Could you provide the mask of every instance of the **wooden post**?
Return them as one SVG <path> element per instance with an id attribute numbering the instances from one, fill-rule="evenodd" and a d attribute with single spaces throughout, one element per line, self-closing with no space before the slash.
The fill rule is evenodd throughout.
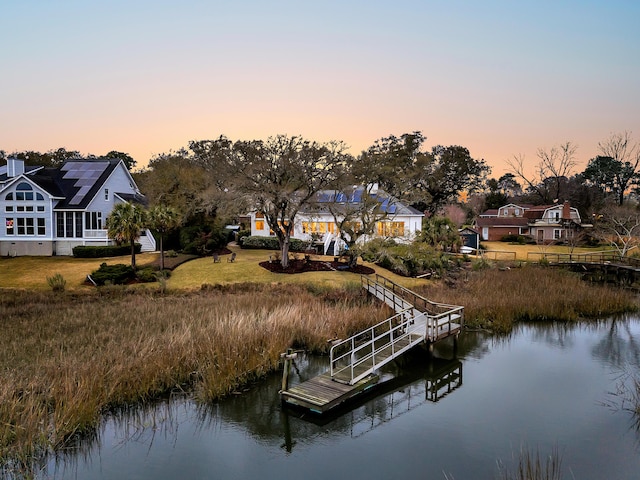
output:
<path id="1" fill-rule="evenodd" d="M 289 377 L 292 361 L 298 356 L 293 349 L 289 348 L 286 353 L 281 354 L 281 357 L 284 358 L 284 364 L 282 382 L 281 387 L 281 391 L 287 391 L 289 383 Z"/>

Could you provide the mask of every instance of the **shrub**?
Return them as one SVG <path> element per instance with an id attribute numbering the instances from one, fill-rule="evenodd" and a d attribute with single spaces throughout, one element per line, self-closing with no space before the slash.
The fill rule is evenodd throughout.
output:
<path id="1" fill-rule="evenodd" d="M 145 283 L 154 282 L 157 280 L 156 271 L 151 267 L 146 267 L 136 271 L 136 276 L 139 281 Z"/>
<path id="2" fill-rule="evenodd" d="M 280 250 L 278 239 L 275 237 L 249 236 L 243 238 L 241 244 L 241 248 L 248 249 Z M 303 252 L 307 247 L 309 243 L 298 239 L 292 238 L 291 237 L 289 250 L 292 252 Z"/>
<path id="3" fill-rule="evenodd" d="M 66 285 L 66 281 L 60 273 L 57 273 L 51 277 L 47 277 L 47 282 L 54 292 L 64 292 Z"/>
<path id="4" fill-rule="evenodd" d="M 98 286 L 102 286 L 106 284 L 115 285 L 122 285 L 128 283 L 136 278 L 136 274 L 133 268 L 129 265 L 121 264 L 107 265 L 106 263 L 102 263 L 99 269 L 91 273 L 91 277 Z"/>
<path id="5" fill-rule="evenodd" d="M 398 244 L 388 240 L 374 239 L 363 246 L 361 255 L 364 260 L 374 263 L 383 268 L 404 276 L 414 276 L 428 272 L 441 274 L 445 271 L 459 265 L 462 261 L 423 242 L 415 242 L 411 244 Z"/>
<path id="6" fill-rule="evenodd" d="M 129 255 L 131 251 L 130 244 L 124 245 L 91 246 L 77 246 L 72 249 L 73 256 L 79 258 L 94 258 L 111 257 Z M 135 245 L 135 253 L 138 254 L 141 252 L 141 245 L 137 243 Z"/>

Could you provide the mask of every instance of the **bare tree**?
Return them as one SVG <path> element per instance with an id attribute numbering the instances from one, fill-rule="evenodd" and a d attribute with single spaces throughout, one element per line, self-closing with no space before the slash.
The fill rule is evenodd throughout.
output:
<path id="1" fill-rule="evenodd" d="M 602 215 L 597 224 L 597 233 L 600 238 L 608 243 L 616 249 L 621 256 L 626 256 L 629 251 L 636 248 L 640 245 L 640 211 L 636 208 L 628 206 L 617 206 L 613 207 L 609 207 Z"/>
<path id="2" fill-rule="evenodd" d="M 551 204 L 562 200 L 562 189 L 563 183 L 571 174 L 577 163 L 575 156 L 578 147 L 569 141 L 559 146 L 554 146 L 549 149 L 539 148 L 537 152 L 538 162 L 535 166 L 533 175 L 526 174 L 525 157 L 521 154 L 514 156 L 511 160 L 507 160 L 507 164 L 513 171 L 512 173 L 523 181 L 531 192 L 538 196 L 543 204 Z"/>

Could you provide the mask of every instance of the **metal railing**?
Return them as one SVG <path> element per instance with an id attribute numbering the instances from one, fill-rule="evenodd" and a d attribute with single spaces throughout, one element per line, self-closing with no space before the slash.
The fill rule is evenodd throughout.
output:
<path id="1" fill-rule="evenodd" d="M 333 345 L 330 351 L 330 374 L 332 378 L 352 385 L 390 361 L 398 355 L 426 339 L 433 341 L 459 330 L 463 324 L 463 307 L 431 301 L 379 275 L 372 278 L 361 276 L 362 287 L 394 309 L 396 314 L 377 324 Z"/>
<path id="2" fill-rule="evenodd" d="M 353 384 L 360 380 L 390 361 L 398 355 L 423 340 L 423 335 L 412 335 L 421 325 L 421 317 L 425 317 L 424 313 L 415 316 L 413 308 L 408 308 L 371 327 L 333 345 L 330 350 L 330 374 L 333 379 L 347 383 Z"/>
<path id="3" fill-rule="evenodd" d="M 431 316 L 438 316 L 445 313 L 453 315 L 458 314 L 461 322 L 463 321 L 463 315 L 464 307 L 437 302 L 432 301 L 378 274 L 375 274 L 375 277 L 371 278 L 366 276 L 361 276 L 361 283 L 364 288 L 373 293 L 385 289 L 389 290 L 398 297 L 414 306 L 416 309 L 426 313 Z"/>

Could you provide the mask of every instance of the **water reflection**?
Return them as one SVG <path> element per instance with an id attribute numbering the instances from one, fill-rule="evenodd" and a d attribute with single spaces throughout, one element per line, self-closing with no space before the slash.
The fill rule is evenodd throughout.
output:
<path id="1" fill-rule="evenodd" d="M 35 478 L 266 478 L 279 478 L 293 471 L 308 478 L 324 478 L 327 468 L 340 468 L 341 476 L 369 475 L 376 479 L 400 474 L 442 479 L 443 470 L 456 478 L 495 478 L 495 460 L 509 458 L 514 448 L 523 443 L 538 446 L 543 453 L 556 444 L 563 453 L 563 464 L 569 466 L 576 478 L 634 478 L 632 472 L 640 471 L 640 454 L 633 444 L 640 437 L 637 433 L 628 438 L 629 414 L 613 416 L 603 405 L 608 392 L 615 389 L 617 370 L 624 367 L 637 375 L 640 370 L 639 353 L 640 321 L 629 317 L 591 323 L 522 325 L 510 336 L 497 338 L 481 333 L 466 333 L 459 338 L 457 358 L 450 344 L 438 345 L 435 360 L 418 351 L 384 368 L 380 388 L 343 411 L 324 418 L 282 408 L 277 392 L 282 378 L 276 373 L 228 399 L 199 406 L 186 397 L 173 397 L 150 407 L 123 410 L 107 417 L 95 436 L 82 443 L 80 447 L 51 459 L 43 472 L 34 472 Z M 290 381 L 301 382 L 327 370 L 328 358 L 300 356 Z M 390 465 L 385 452 L 394 444 L 394 461 Z M 366 452 L 367 463 L 355 461 Z M 216 471 L 216 475 L 204 475 L 201 470 Z M 404 472 L 396 472 L 400 461 Z"/>

